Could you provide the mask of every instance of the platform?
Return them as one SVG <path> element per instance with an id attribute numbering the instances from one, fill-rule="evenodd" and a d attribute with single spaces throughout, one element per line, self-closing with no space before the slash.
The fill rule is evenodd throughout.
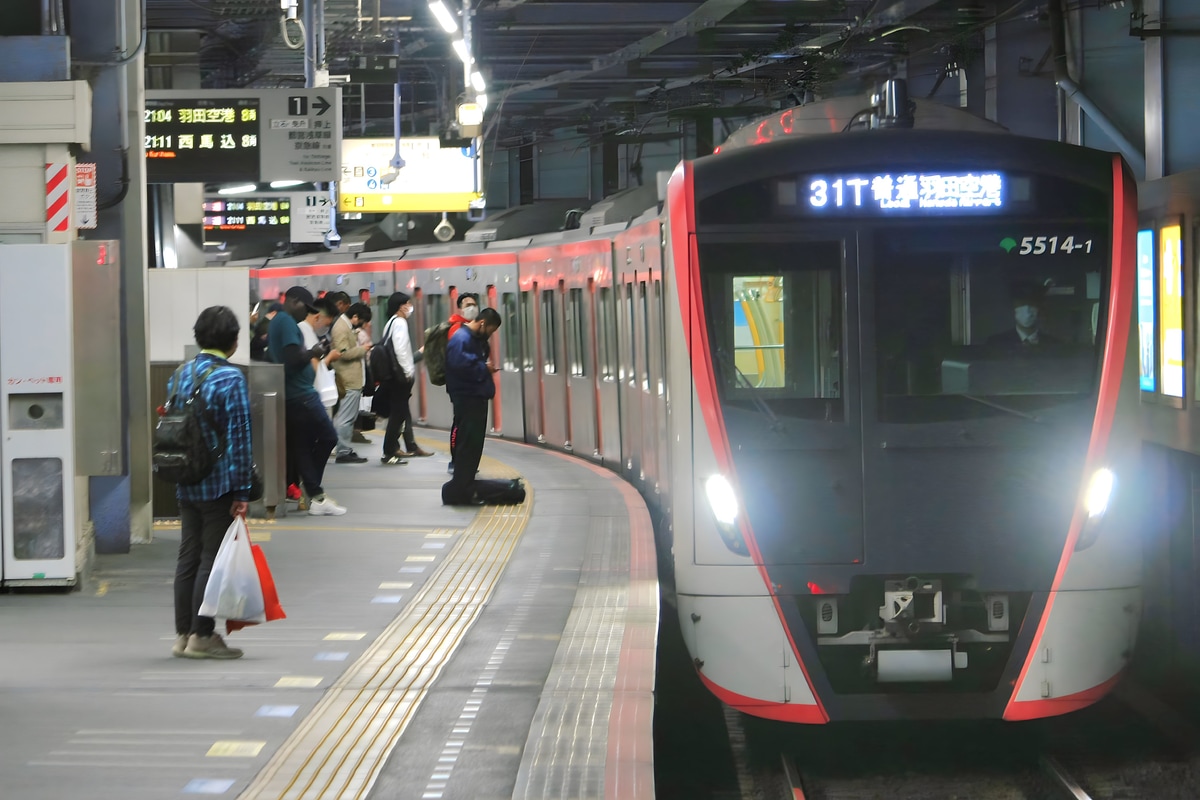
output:
<path id="1" fill-rule="evenodd" d="M 641 798 L 653 796 L 652 719 L 658 596 L 651 526 L 640 496 L 613 474 L 585 462 L 534 448 L 489 439 L 481 472 L 487 476 L 524 475 L 531 495 L 523 506 L 475 509 L 441 507 L 438 489 L 446 479 L 445 445 L 431 434 L 420 442 L 439 453 L 401 467 L 329 464 L 325 488 L 350 510 L 338 518 L 298 515 L 251 523 L 251 535 L 268 556 L 288 619 L 246 629 L 226 637 L 247 655 L 229 662 L 172 659 L 172 588 L 178 527 L 160 525 L 154 542 L 120 556 L 101 556 L 89 586 L 72 594 L 0 594 L 0 797 L 28 800 L 80 797 L 145 800 L 203 795 L 248 798 Z"/>

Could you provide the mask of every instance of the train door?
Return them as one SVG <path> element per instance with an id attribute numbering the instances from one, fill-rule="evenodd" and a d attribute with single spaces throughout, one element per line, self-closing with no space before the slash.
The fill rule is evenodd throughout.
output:
<path id="1" fill-rule="evenodd" d="M 620 406 L 621 383 L 619 379 L 617 332 L 617 293 L 610 274 L 596 289 L 593 298 L 596 324 L 593 342 L 596 368 L 598 437 L 600 455 L 603 462 L 610 467 L 622 463 L 622 436 Z"/>
<path id="2" fill-rule="evenodd" d="M 539 340 L 540 326 L 538 312 L 538 304 L 540 285 L 535 281 L 522 286 L 521 298 L 522 339 L 523 345 L 522 359 L 525 441 L 530 442 L 545 442 L 543 415 L 543 408 L 541 372 L 542 368 L 541 360 L 542 346 Z"/>
<path id="3" fill-rule="evenodd" d="M 727 446 L 745 507 L 755 509 L 754 537 L 765 564 L 860 564 L 863 554 L 863 473 L 857 257 L 855 239 L 807 238 L 732 232 L 697 236 L 696 248 L 705 303 L 691 312 L 700 314 L 708 332 L 717 391 L 727 442 L 718 444 L 718 451 Z M 724 547 L 696 540 L 697 563 L 723 563 L 729 557 Z M 704 409 L 696 408 L 692 419 L 704 420 Z"/>
<path id="4" fill-rule="evenodd" d="M 618 306 L 617 311 L 617 357 L 620 405 L 621 409 L 621 454 L 625 477 L 640 488 L 642 471 L 641 456 L 642 429 L 640 412 L 641 408 L 637 369 L 637 351 L 634 327 L 636 323 L 636 300 L 635 289 L 637 274 L 632 270 L 622 270 L 617 273 Z"/>
<path id="5" fill-rule="evenodd" d="M 655 394 L 653 401 L 657 435 L 656 444 L 657 483 L 656 491 L 664 497 L 670 497 L 670 471 L 668 459 L 668 432 L 669 422 L 667 416 L 666 337 L 665 293 L 664 278 L 660 266 L 653 280 L 655 320 L 652 339 L 652 349 L 656 364 L 655 373 L 656 379 Z"/>
<path id="6" fill-rule="evenodd" d="M 647 270 L 638 273 L 636 288 L 637 299 L 635 311 L 637 318 L 634 328 L 635 332 L 638 375 L 638 401 L 642 430 L 639 445 L 641 460 L 640 477 L 646 491 L 656 491 L 658 477 L 656 399 L 659 383 L 655 374 L 655 365 L 652 353 L 657 346 L 654 336 L 657 314 L 653 306 L 653 272 Z"/>
<path id="7" fill-rule="evenodd" d="M 569 435 L 575 453 L 585 456 L 598 456 L 597 419 L 595 369 L 592 343 L 595 327 L 592 298 L 594 291 L 594 279 L 573 273 L 571 283 L 564 297 L 565 303 L 566 362 L 571 429 Z"/>
<path id="8" fill-rule="evenodd" d="M 500 314 L 502 323 L 500 330 L 494 340 L 499 345 L 498 352 L 494 353 L 495 363 L 500 367 L 497 397 L 498 412 L 493 408 L 492 432 L 498 435 L 519 439 L 524 439 L 523 415 L 524 411 L 523 394 L 523 356 L 521 347 L 522 323 L 519 309 L 518 292 L 514 291 L 510 283 L 504 283 L 506 290 L 499 293 L 497 310 Z M 496 287 L 488 286 L 489 305 L 495 302 Z"/>
<path id="9" fill-rule="evenodd" d="M 542 442 L 556 448 L 571 449 L 570 434 L 570 409 L 567 396 L 567 372 L 564 354 L 564 317 L 562 308 L 564 282 L 551 280 L 539 288 L 538 305 L 541 350 L 542 418 Z"/>

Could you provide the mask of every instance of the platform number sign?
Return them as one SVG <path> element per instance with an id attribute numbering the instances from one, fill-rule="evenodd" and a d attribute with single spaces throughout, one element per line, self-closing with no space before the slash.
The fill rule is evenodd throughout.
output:
<path id="1" fill-rule="evenodd" d="M 308 116 L 309 112 L 309 97 L 304 95 L 291 95 L 287 97 L 288 107 L 288 113 L 293 116 Z M 312 106 L 318 116 L 324 115 L 328 111 L 331 106 L 330 102 L 323 97 L 319 96 L 313 97 Z"/>

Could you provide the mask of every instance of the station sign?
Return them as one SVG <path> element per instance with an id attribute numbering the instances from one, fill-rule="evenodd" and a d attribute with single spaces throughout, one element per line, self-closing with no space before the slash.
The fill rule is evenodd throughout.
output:
<path id="1" fill-rule="evenodd" d="M 465 212 L 484 195 L 478 178 L 479 152 L 473 147 L 442 148 L 439 137 L 402 137 L 399 142 L 399 154 L 404 166 L 397 170 L 391 165 L 397 150 L 395 138 L 367 138 L 347 139 L 343 142 L 341 168 L 339 178 L 339 208 L 340 212 L 388 213 Z"/>
<path id="2" fill-rule="evenodd" d="M 210 90 L 147 90 L 145 110 L 147 183 L 302 180 L 308 182 L 337 181 L 342 135 L 340 87 L 326 87 L 317 89 Z"/>
<path id="3" fill-rule="evenodd" d="M 227 196 L 206 196 L 203 206 L 203 234 L 205 242 L 228 242 L 273 240 L 293 243 L 322 243 L 331 228 L 333 202 L 325 192 L 286 192 L 282 193 L 251 193 Z"/>

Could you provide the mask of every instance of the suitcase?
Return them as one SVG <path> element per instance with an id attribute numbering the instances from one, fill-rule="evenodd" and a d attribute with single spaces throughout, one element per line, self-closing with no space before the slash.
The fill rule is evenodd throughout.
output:
<path id="1" fill-rule="evenodd" d="M 446 483 L 441 487 L 442 501 L 444 505 L 519 505 L 526 500 L 526 491 L 520 479 L 497 480 L 493 479 L 477 479 L 472 483 L 467 491 L 456 493 L 452 481 Z"/>

